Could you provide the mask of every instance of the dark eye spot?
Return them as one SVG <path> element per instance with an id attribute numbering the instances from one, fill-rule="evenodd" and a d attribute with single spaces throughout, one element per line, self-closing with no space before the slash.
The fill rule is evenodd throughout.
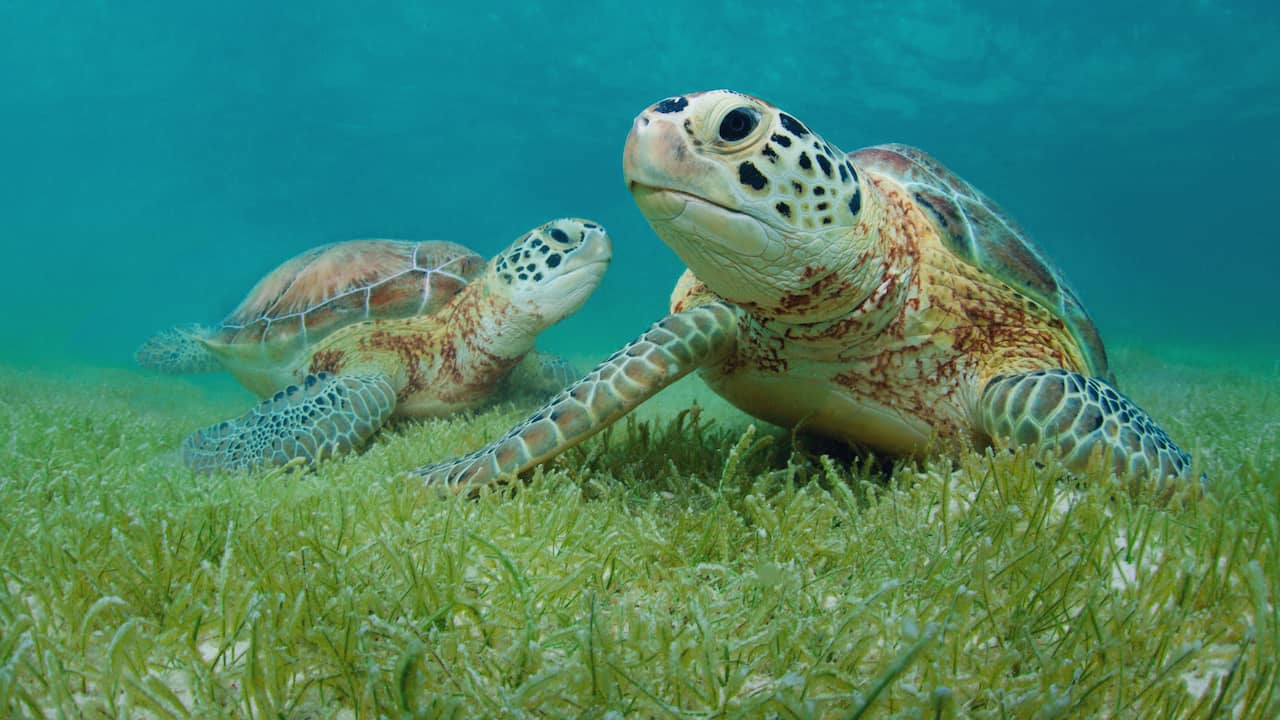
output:
<path id="1" fill-rule="evenodd" d="M 808 157 L 807 153 L 802 152 L 799 157 L 798 163 L 800 167 L 807 170 L 812 168 L 812 164 L 809 157 Z"/>
<path id="2" fill-rule="evenodd" d="M 848 202 L 848 207 L 851 213 L 856 216 L 860 210 L 860 191 L 856 190 L 855 191 Z"/>
<path id="3" fill-rule="evenodd" d="M 782 202 L 778 202 L 775 207 L 779 213 L 785 217 L 790 218 L 791 216 L 791 210 L 790 206 L 786 203 Z"/>
<path id="4" fill-rule="evenodd" d="M 689 104 L 685 97 L 676 97 L 667 99 L 659 103 L 655 107 L 655 111 L 663 114 L 677 112 L 683 109 Z"/>
<path id="5" fill-rule="evenodd" d="M 825 176 L 828 178 L 832 178 L 832 166 L 829 160 L 824 155 L 818 154 L 815 157 Z"/>
<path id="6" fill-rule="evenodd" d="M 823 195 L 825 192 L 825 188 L 821 186 L 815 186 L 813 192 L 814 195 Z"/>
<path id="7" fill-rule="evenodd" d="M 552 228 L 549 232 L 552 238 L 561 243 L 567 244 L 569 241 L 569 237 L 564 231 L 559 228 Z"/>
<path id="8" fill-rule="evenodd" d="M 756 127 L 758 121 L 755 113 L 745 108 L 737 108 L 726 114 L 719 127 L 719 137 L 723 140 L 731 142 L 743 139 Z"/>
<path id="9" fill-rule="evenodd" d="M 751 187 L 756 190 L 762 190 L 767 184 L 767 180 L 751 162 L 743 162 L 739 168 L 739 174 L 740 182 Z"/>
<path id="10" fill-rule="evenodd" d="M 783 112 L 780 116 L 780 121 L 783 127 L 797 137 L 802 137 L 810 133 L 806 127 L 793 117 Z"/>
<path id="11" fill-rule="evenodd" d="M 791 139 L 783 135 L 775 133 L 771 136 L 771 140 L 777 143 L 781 146 L 785 148 L 790 147 L 791 143 Z"/>
<path id="12" fill-rule="evenodd" d="M 535 281 L 541 281 L 543 278 L 543 276 L 541 272 L 540 272 L 533 274 L 532 279 Z"/>
<path id="13" fill-rule="evenodd" d="M 561 254 L 556 253 L 551 255 L 547 257 L 546 261 L 546 265 L 551 268 L 556 268 L 561 264 L 562 258 Z"/>

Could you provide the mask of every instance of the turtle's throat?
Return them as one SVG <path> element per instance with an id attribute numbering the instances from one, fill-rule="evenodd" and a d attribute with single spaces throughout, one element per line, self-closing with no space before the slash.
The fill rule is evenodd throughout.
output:
<path id="1" fill-rule="evenodd" d="M 900 293 L 891 291 L 912 275 L 914 260 L 904 255 L 894 234 L 886 231 L 886 207 L 880 192 L 872 183 L 863 180 L 861 210 L 849 225 L 818 232 L 797 230 L 785 238 L 789 250 L 786 255 L 788 275 L 778 274 L 786 283 L 777 287 L 778 298 L 772 307 L 757 308 L 756 313 L 796 327 L 803 334 L 808 326 L 817 329 L 843 323 L 845 332 L 854 330 L 847 321 L 853 317 L 892 317 L 901 309 Z M 887 321 L 868 326 L 868 332 L 877 332 Z"/>
<path id="2" fill-rule="evenodd" d="M 849 283 L 846 306 L 840 316 L 868 312 L 884 293 L 886 285 L 896 285 L 901 279 L 912 275 L 916 261 L 914 251 L 905 253 L 901 238 L 894 231 L 901 219 L 891 217 L 883 192 L 873 176 L 864 172 L 859 183 L 860 209 L 845 238 L 853 255 L 853 263 L 845 276 Z M 881 310 L 893 312 L 898 308 L 884 305 Z"/>
<path id="3" fill-rule="evenodd" d="M 862 208 L 851 228 L 841 237 L 832 239 L 848 248 L 847 264 L 838 273 L 838 289 L 834 292 L 815 293 L 826 300 L 821 309 L 786 323 L 791 326 L 788 336 L 801 340 L 831 339 L 845 346 L 876 339 L 889 330 L 908 308 L 918 282 L 919 248 L 914 237 L 905 236 L 900 230 L 905 218 L 896 217 L 892 204 L 886 202 L 882 189 L 872 176 L 863 173 L 861 185 Z"/>
<path id="4" fill-rule="evenodd" d="M 531 349 L 537 336 L 546 326 L 533 303 L 514 300 L 497 281 L 495 277 L 487 276 L 469 284 L 459 296 L 460 301 L 464 293 L 475 293 L 474 302 L 457 302 L 460 316 L 454 329 L 459 342 L 477 355 L 508 359 L 519 359 Z M 491 267 L 488 272 L 492 276 L 494 272 Z"/>

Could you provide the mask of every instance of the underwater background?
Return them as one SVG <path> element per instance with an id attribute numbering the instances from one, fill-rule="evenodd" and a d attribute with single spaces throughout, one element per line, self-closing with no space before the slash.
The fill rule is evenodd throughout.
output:
<path id="1" fill-rule="evenodd" d="M 1280 717 L 1280 315 L 1276 184 L 1280 171 L 1280 2 L 887 0 L 790 3 L 666 0 L 590 3 L 73 0 L 0 0 L 0 717 L 732 717 L 1129 717 L 1266 720 Z M 614 236 L 613 266 L 584 308 L 538 340 L 586 368 L 661 318 L 681 265 L 638 212 L 620 177 L 623 142 L 637 112 L 672 94 L 725 87 L 757 95 L 785 109 L 845 151 L 891 141 L 920 146 L 1002 204 L 1063 269 L 1099 325 L 1121 383 L 1211 479 L 1154 499 L 1097 471 L 1072 480 L 1033 452 L 968 452 L 888 463 L 757 424 L 691 377 L 508 490 L 448 494 L 405 473 L 499 438 L 530 409 L 510 401 L 459 417 L 398 423 L 360 453 L 304 472 L 196 475 L 181 468 L 178 446 L 193 430 L 245 412 L 254 397 L 226 374 L 160 378 L 133 366 L 133 350 L 153 332 L 180 322 L 217 323 L 268 270 L 319 244 L 363 237 L 456 240 L 489 257 L 528 229 L 566 214 L 599 220 Z"/>
<path id="2" fill-rule="evenodd" d="M 1155 4 L 907 0 L 789 4 L 741 2 L 439 3 L 414 2 L 198 3 L 30 0 L 0 3 L 0 230 L 5 252 L 0 364 L 15 366 L 129 366 L 133 349 L 153 331 L 178 322 L 220 320 L 264 273 L 309 246 L 360 237 L 455 240 L 488 257 L 526 230 L 556 216 L 582 216 L 602 222 L 614 236 L 615 259 L 601 287 L 583 310 L 546 335 L 542 347 L 579 357 L 602 357 L 662 315 L 681 264 L 646 225 L 621 181 L 621 147 L 632 119 L 646 105 L 676 93 L 726 87 L 758 95 L 788 110 L 846 151 L 887 141 L 919 145 L 1001 203 L 1059 263 L 1088 306 L 1108 343 L 1223 365 L 1250 364 L 1274 372 L 1278 340 L 1276 182 L 1280 163 L 1280 12 L 1273 3 L 1175 0 Z"/>

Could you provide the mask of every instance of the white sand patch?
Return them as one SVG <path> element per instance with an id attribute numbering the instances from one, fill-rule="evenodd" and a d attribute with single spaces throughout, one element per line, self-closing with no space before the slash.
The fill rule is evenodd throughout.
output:
<path id="1" fill-rule="evenodd" d="M 950 478 L 939 481 L 950 486 L 950 490 L 947 494 L 947 504 L 945 509 L 940 505 L 936 505 L 930 508 L 926 517 L 926 523 L 930 525 L 939 525 L 944 519 L 961 518 L 968 514 L 976 501 L 978 493 L 976 489 L 962 491 L 966 486 L 964 481 L 968 474 L 963 470 L 955 470 L 950 473 Z M 915 472 L 917 480 L 921 482 L 927 482 L 934 476 L 930 472 Z"/>
<path id="2" fill-rule="evenodd" d="M 1192 660 L 1191 667 L 1180 676 L 1189 693 L 1199 699 L 1216 692 L 1220 681 L 1230 670 L 1235 658 L 1239 656 L 1239 647 L 1234 644 L 1219 643 L 1205 647 Z M 1240 716 L 1238 706 L 1232 716 Z"/>
<path id="3" fill-rule="evenodd" d="M 240 641 L 233 644 L 224 653 L 223 646 L 210 640 L 206 640 L 197 647 L 201 658 L 207 663 L 211 663 L 222 653 L 223 663 L 234 664 L 244 657 L 249 648 L 249 641 Z"/>
<path id="4" fill-rule="evenodd" d="M 1074 489 L 1061 489 L 1055 495 L 1052 505 L 1049 510 L 1047 518 L 1047 522 L 1056 522 L 1060 521 L 1067 516 L 1067 515 L 1076 504 L 1083 493 Z"/>
<path id="5" fill-rule="evenodd" d="M 1149 575 L 1166 561 L 1164 548 L 1154 542 L 1149 536 L 1140 552 L 1133 550 L 1126 531 L 1122 529 L 1116 535 L 1111 577 L 1111 588 L 1122 591 L 1137 585 L 1141 575 Z M 1143 567 L 1138 566 L 1139 558 Z"/>
<path id="6" fill-rule="evenodd" d="M 1116 538 L 1116 550 L 1112 567 L 1111 588 L 1119 590 L 1124 590 L 1136 584 L 1137 580 L 1137 566 L 1128 557 L 1128 540 L 1126 532 L 1121 529 Z"/>

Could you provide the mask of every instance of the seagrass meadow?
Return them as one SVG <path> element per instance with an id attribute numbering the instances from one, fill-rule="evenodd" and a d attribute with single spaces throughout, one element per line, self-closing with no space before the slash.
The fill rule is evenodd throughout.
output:
<path id="1" fill-rule="evenodd" d="M 1280 711 L 1280 312 L 1276 312 L 1276 178 L 1280 176 L 1280 22 L 1275 0 L 1165 0 L 1155 3 L 976 0 L 643 0 L 187 2 L 12 0 L 0 3 L 0 672 L 0 718 L 590 718 L 1068 718 L 1277 719 Z M 517 481 L 452 495 L 410 479 L 412 469 L 484 446 L 533 409 L 507 400 L 471 414 L 388 425 L 363 450 L 309 469 L 195 475 L 177 452 L 190 432 L 245 413 L 256 400 L 226 374 L 157 377 L 136 367 L 132 353 L 152 334 L 182 323 L 218 324 L 273 267 L 321 244 L 364 238 L 454 241 L 489 259 L 529 229 L 556 218 L 584 218 L 607 228 L 614 249 L 608 271 L 580 310 L 538 337 L 538 348 L 589 368 L 663 317 L 683 263 L 648 224 L 623 180 L 623 145 L 638 113 L 665 98 L 723 87 L 769 100 L 845 152 L 890 142 L 917 146 L 1000 204 L 1064 273 L 1105 339 L 1120 388 L 1196 459 L 1209 490 L 1124 487 L 1103 472 L 1074 477 L 1045 457 L 974 450 L 933 458 L 882 458 L 755 422 L 688 377 L 615 425 Z"/>
<path id="2" fill-rule="evenodd" d="M 245 400 L 229 382 L 156 379 L 125 369 L 0 370 L 0 704 L 11 717 L 780 717 L 1105 717 L 1274 718 L 1279 711 L 1280 588 L 1280 372 L 1261 364 L 1230 371 L 1202 356 L 1145 350 L 1116 353 L 1122 377 L 1194 452 L 1211 479 L 1211 491 L 1158 498 L 1101 476 L 1074 479 L 1027 455 L 969 453 L 953 461 L 870 462 L 750 422 L 693 381 L 683 382 L 632 418 L 515 484 L 448 496 L 405 477 L 405 469 L 481 445 L 528 410 L 507 404 L 457 419 L 400 424 L 381 434 L 367 451 L 302 472 L 195 476 L 181 466 L 173 451 L 189 427 L 234 412 Z"/>

